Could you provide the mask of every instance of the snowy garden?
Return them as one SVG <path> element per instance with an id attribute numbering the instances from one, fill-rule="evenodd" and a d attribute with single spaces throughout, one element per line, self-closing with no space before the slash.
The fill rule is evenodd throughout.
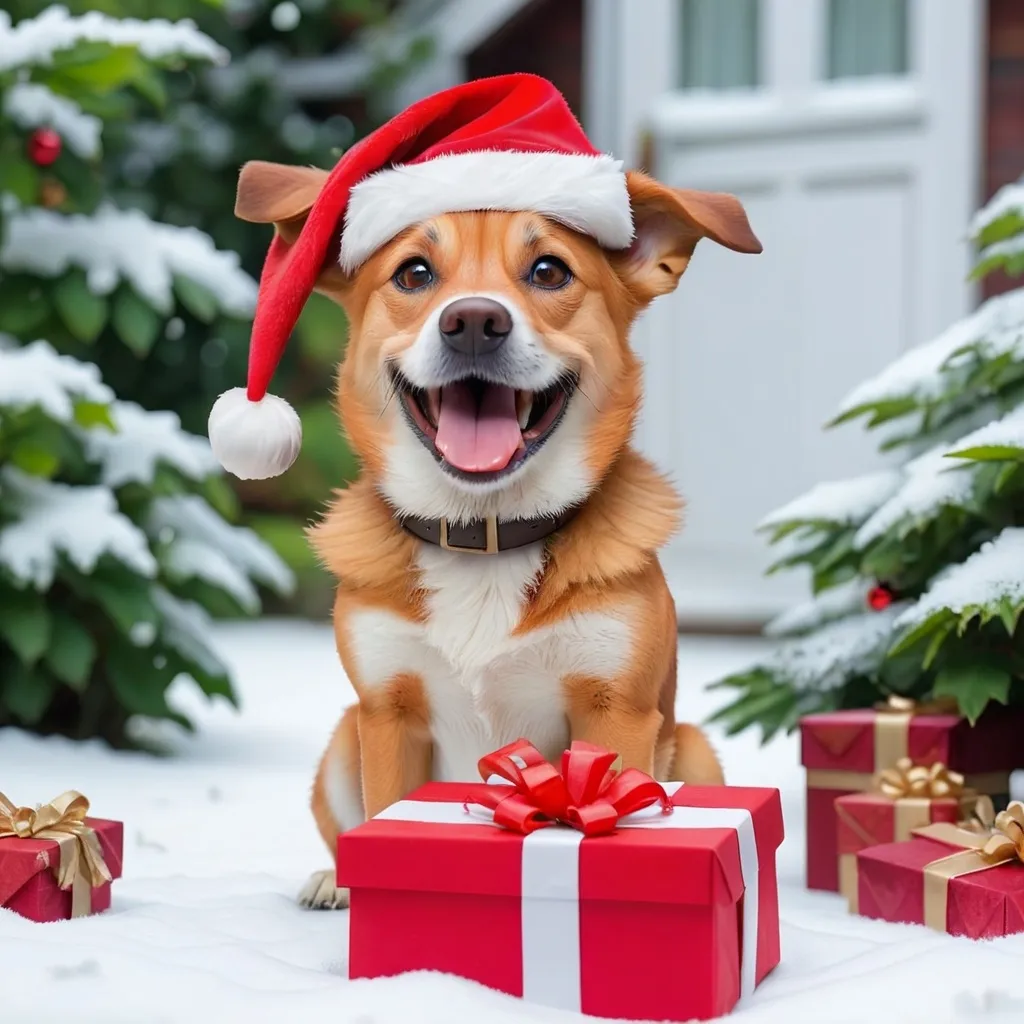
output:
<path id="1" fill-rule="evenodd" d="M 343 345 L 337 312 L 314 303 L 300 327 L 301 355 L 284 373 L 318 382 L 297 400 L 311 450 L 295 468 L 295 497 L 279 507 L 261 486 L 234 486 L 220 473 L 202 429 L 204 411 L 241 365 L 257 287 L 246 239 L 214 221 L 184 216 L 199 173 L 233 181 L 235 151 L 211 153 L 214 127 L 196 133 L 197 117 L 243 120 L 273 80 L 273 64 L 239 56 L 191 22 L 121 20 L 52 7 L 32 18 L 0 12 L 0 790 L 16 803 L 40 803 L 72 788 L 88 795 L 94 815 L 124 821 L 124 863 L 108 913 L 40 925 L 5 909 L 0 875 L 0 1017 L 13 1021 L 63 1018 L 100 1022 L 330 1019 L 348 1023 L 582 1020 L 440 974 L 348 981 L 348 912 L 305 912 L 295 900 L 309 873 L 330 863 L 308 809 L 310 785 L 327 738 L 354 692 L 342 674 L 328 622 L 278 614 L 318 571 L 302 540 L 302 523 L 352 471 L 328 406 L 329 372 Z M 679 719 L 707 720 L 730 786 L 777 786 L 782 792 L 787 837 L 779 853 L 782 963 L 733 1015 L 742 1022 L 1024 1021 L 1019 976 L 1024 933 L 982 942 L 849 914 L 842 896 L 805 889 L 805 784 L 796 729 L 805 714 L 871 707 L 889 697 L 944 702 L 971 722 L 1023 701 L 1024 661 L 1019 624 L 1024 605 L 1024 288 L 998 295 L 853 390 L 836 411 L 836 423 L 866 419 L 890 467 L 857 479 L 823 482 L 763 520 L 780 571 L 805 572 L 814 593 L 768 625 L 765 637 L 680 639 Z M 977 274 L 1024 272 L 1024 183 L 1000 191 L 969 227 L 979 251 Z M 311 163 L 352 142 L 280 105 L 271 114 L 292 126 L 269 159 Z M 181 76 L 200 81 L 222 106 L 177 101 Z"/>

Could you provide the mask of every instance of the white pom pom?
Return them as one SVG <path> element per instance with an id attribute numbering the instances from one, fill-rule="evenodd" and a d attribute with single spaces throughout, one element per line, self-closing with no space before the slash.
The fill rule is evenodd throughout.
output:
<path id="1" fill-rule="evenodd" d="M 268 479 L 283 474 L 294 462 L 300 451 L 302 436 L 301 422 L 294 409 L 281 398 L 269 394 L 257 402 L 250 401 L 244 388 L 234 388 L 220 395 L 210 413 L 208 424 L 209 438 L 214 455 L 225 470 L 244 480 Z"/>

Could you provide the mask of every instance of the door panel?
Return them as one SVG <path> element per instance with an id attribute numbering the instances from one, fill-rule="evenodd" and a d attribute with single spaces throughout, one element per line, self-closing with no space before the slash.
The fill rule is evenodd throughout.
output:
<path id="1" fill-rule="evenodd" d="M 678 42 L 690 0 L 640 0 L 614 9 L 592 0 L 606 27 L 589 38 L 604 55 L 605 82 L 627 84 L 624 93 L 601 92 L 616 109 L 595 109 L 604 144 L 632 158 L 641 128 L 654 130 L 657 177 L 675 186 L 735 192 L 742 200 L 766 252 L 757 257 L 737 255 L 702 241 L 677 293 L 656 303 L 638 326 L 634 341 L 647 363 L 646 407 L 638 437 L 643 448 L 674 477 L 689 502 L 685 530 L 664 558 L 681 617 L 692 622 L 761 620 L 806 590 L 797 576 L 762 578 L 770 553 L 753 529 L 763 515 L 821 480 L 842 478 L 877 467 L 876 441 L 855 424 L 823 434 L 821 427 L 850 388 L 972 307 L 964 231 L 975 197 L 978 119 L 980 4 L 972 0 L 954 6 L 907 0 L 906 41 L 879 32 L 886 18 L 900 30 L 897 0 L 873 0 L 862 9 L 829 0 L 761 0 L 758 12 L 761 86 L 747 89 L 680 89 Z M 857 20 L 857 39 L 834 37 L 843 18 Z M 887 77 L 868 74 L 877 67 L 903 67 L 906 54 L 907 74 Z"/>

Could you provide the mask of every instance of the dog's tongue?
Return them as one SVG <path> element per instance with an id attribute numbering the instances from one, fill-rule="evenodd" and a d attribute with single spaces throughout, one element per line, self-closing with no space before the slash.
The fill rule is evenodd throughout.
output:
<path id="1" fill-rule="evenodd" d="M 435 445 L 448 463 L 465 472 L 494 472 L 506 467 L 523 441 L 518 423 L 514 388 L 495 385 L 487 385 L 478 404 L 476 395 L 466 383 L 460 382 L 442 387 Z"/>

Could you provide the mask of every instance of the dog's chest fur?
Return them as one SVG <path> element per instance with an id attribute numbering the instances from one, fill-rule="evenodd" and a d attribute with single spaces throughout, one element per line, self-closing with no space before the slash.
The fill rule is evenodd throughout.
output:
<path id="1" fill-rule="evenodd" d="M 398 672 L 410 672 L 422 678 L 429 704 L 434 747 L 434 778 L 443 781 L 477 780 L 476 763 L 482 755 L 521 736 L 529 737 L 547 757 L 557 757 L 569 738 L 562 681 L 576 675 L 613 679 L 629 658 L 630 630 L 624 608 L 618 612 L 582 612 L 526 634 L 514 636 L 530 592 L 543 567 L 543 547 L 538 545 L 493 556 L 462 555 L 424 546 L 418 556 L 422 582 L 426 595 L 427 620 L 420 625 L 380 612 L 360 612 L 352 629 L 358 671 L 364 686 L 383 685 Z"/>

